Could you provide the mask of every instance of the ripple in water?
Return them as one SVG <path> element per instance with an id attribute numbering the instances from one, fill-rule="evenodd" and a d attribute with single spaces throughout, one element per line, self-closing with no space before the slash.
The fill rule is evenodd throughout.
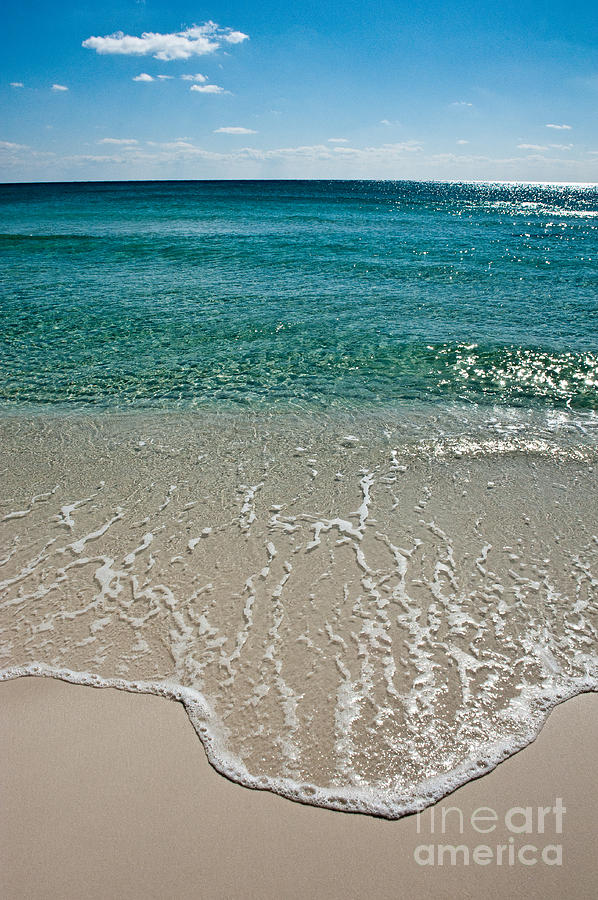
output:
<path id="1" fill-rule="evenodd" d="M 444 436 L 422 442 L 414 431 L 409 441 L 396 421 L 361 423 L 350 432 L 341 420 L 136 415 L 96 419 L 45 417 L 4 421 L 1 461 L 7 497 L 2 510 L 0 645 L 4 678 L 29 672 L 162 694 L 182 700 L 214 766 L 239 782 L 312 803 L 393 817 L 421 808 L 532 740 L 552 705 L 570 695 L 597 687 L 598 565 L 595 447 L 518 435 L 497 426 L 495 439 Z"/>

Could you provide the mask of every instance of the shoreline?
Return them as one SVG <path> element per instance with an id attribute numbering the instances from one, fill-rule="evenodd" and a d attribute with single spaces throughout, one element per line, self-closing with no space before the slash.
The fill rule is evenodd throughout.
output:
<path id="1" fill-rule="evenodd" d="M 315 804 L 394 818 L 422 808 L 490 769 L 534 738 L 549 707 L 575 693 L 596 688 L 596 661 L 583 638 L 594 614 L 592 571 L 596 555 L 595 472 L 583 461 L 454 450 L 441 457 L 403 457 L 389 434 L 372 444 L 361 433 L 256 435 L 250 427 L 237 432 L 187 429 L 126 432 L 113 422 L 107 430 L 8 429 L 3 454 L 7 474 L 4 657 L 14 674 L 53 674 L 79 683 L 112 685 L 182 699 L 215 767 L 235 781 Z"/>
<path id="2" fill-rule="evenodd" d="M 526 897 L 592 897 L 596 881 L 593 843 L 598 823 L 598 801 L 591 749 L 598 740 L 598 697 L 586 693 L 556 707 L 536 740 L 486 775 L 463 786 L 423 813 L 392 821 L 302 805 L 265 791 L 247 790 L 214 772 L 180 704 L 109 688 L 94 691 L 50 678 L 20 677 L 0 686 L 0 716 L 4 764 L 1 773 L 4 807 L 2 845 L 4 894 L 8 897 L 80 896 L 83 889 L 89 897 L 196 897 L 199 893 L 212 897 L 305 896 L 396 897 L 398 892 L 415 897 L 483 896 L 500 899 L 522 890 Z M 518 833 L 505 826 L 508 810 L 554 806 L 560 796 L 565 810 L 561 834 L 554 815 L 547 812 L 542 832 L 535 818 L 530 833 Z M 455 863 L 421 865 L 413 857 L 420 847 L 465 846 L 471 855 L 466 866 L 462 850 Z M 476 846 L 514 845 L 514 861 L 479 863 L 473 856 Z M 495 811 L 498 823 L 489 835 L 472 826 L 472 815 L 479 806 Z M 545 863 L 541 854 L 547 845 L 562 847 L 562 865 Z M 537 848 L 535 864 L 523 863 L 517 855 L 524 845 Z M 515 827 L 526 821 L 516 812 L 509 822 Z M 428 850 L 419 850 L 419 860 L 430 858 Z"/>
<path id="3" fill-rule="evenodd" d="M 217 774 L 244 788 L 273 794 L 289 801 L 335 812 L 355 814 L 390 821 L 398 821 L 414 815 L 418 816 L 438 805 L 468 784 L 491 773 L 506 760 L 515 756 L 535 742 L 544 729 L 553 711 L 567 702 L 587 695 L 598 694 L 598 682 L 588 677 L 564 688 L 549 698 L 533 690 L 527 698 L 527 731 L 484 746 L 481 759 L 464 760 L 453 769 L 414 785 L 411 794 L 399 795 L 356 787 L 348 784 L 336 787 L 323 787 L 316 784 L 302 783 L 281 776 L 271 777 L 258 776 L 248 771 L 240 759 L 230 755 L 222 723 L 206 698 L 199 691 L 167 682 L 127 681 L 121 678 L 103 678 L 97 675 L 33 664 L 0 670 L 0 684 L 24 678 L 49 679 L 77 686 L 119 691 L 173 701 L 182 705 L 210 765 Z"/>

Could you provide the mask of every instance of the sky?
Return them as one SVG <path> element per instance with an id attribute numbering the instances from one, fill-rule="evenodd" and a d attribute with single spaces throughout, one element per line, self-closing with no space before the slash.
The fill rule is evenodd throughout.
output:
<path id="1" fill-rule="evenodd" d="M 234 178 L 343 178 L 598 182 L 598 17 L 594 3 L 575 0 L 422 2 L 418 0 L 278 2 L 263 0 L 193 2 L 179 0 L 105 0 L 101 5 L 24 0 L 5 8 L 3 51 L 0 67 L 0 182 Z"/>

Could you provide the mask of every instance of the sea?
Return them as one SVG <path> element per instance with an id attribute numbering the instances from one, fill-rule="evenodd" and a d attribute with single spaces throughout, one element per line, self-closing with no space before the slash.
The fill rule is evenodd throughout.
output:
<path id="1" fill-rule="evenodd" d="M 241 784 L 323 807 L 395 818 L 423 808 L 531 743 L 555 705 L 598 684 L 598 187 L 590 185 L 376 181 L 179 181 L 0 185 L 0 679 L 37 675 L 164 696 L 182 702 L 214 768 Z"/>

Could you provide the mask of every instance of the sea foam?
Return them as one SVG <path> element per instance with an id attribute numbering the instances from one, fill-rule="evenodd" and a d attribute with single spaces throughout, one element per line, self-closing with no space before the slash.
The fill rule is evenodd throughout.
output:
<path id="1" fill-rule="evenodd" d="M 562 420 L 515 437 L 508 430 L 516 414 L 453 436 L 450 415 L 425 435 L 396 418 L 353 420 L 350 443 L 343 420 L 144 415 L 4 420 L 1 463 L 6 474 L 0 557 L 0 663 L 3 680 L 23 675 L 48 675 L 86 684 L 153 693 L 182 702 L 214 768 L 240 783 L 313 804 L 394 818 L 422 808 L 533 741 L 552 706 L 582 691 L 598 690 L 598 523 L 595 505 L 597 452 L 591 440 L 572 442 Z"/>

